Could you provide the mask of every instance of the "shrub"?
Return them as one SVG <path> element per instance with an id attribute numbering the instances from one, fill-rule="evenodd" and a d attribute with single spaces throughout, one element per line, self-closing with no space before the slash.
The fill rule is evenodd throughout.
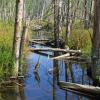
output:
<path id="1" fill-rule="evenodd" d="M 69 43 L 68 43 L 70 48 L 74 49 L 78 49 L 82 50 L 83 54 L 89 56 L 91 52 L 91 47 L 92 45 L 91 40 L 91 36 L 90 35 L 92 32 L 91 28 L 90 30 L 88 29 L 89 30 L 81 29 L 75 29 L 75 27 L 72 31 L 72 33 L 69 39 Z"/>

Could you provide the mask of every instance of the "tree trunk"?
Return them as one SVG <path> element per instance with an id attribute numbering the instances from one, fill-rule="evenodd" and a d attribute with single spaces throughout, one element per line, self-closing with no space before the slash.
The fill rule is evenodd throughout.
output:
<path id="1" fill-rule="evenodd" d="M 93 14 L 92 10 L 93 0 L 91 0 L 90 3 L 89 11 L 88 18 L 88 28 L 92 27 L 92 12 Z"/>
<path id="2" fill-rule="evenodd" d="M 61 0 L 59 0 L 59 35 L 61 31 L 62 21 L 62 16 L 63 14 L 62 13 L 63 1 Z"/>
<path id="3" fill-rule="evenodd" d="M 55 43 L 55 47 L 59 47 L 59 40 L 58 42 L 59 38 L 59 26 L 60 22 L 59 15 L 59 0 L 54 0 L 54 37 Z"/>
<path id="4" fill-rule="evenodd" d="M 23 25 L 23 29 L 20 43 L 20 52 L 19 57 L 20 61 L 21 61 L 24 47 L 29 40 L 28 33 L 29 26 L 30 20 L 28 20 L 30 19 L 26 20 L 26 23 L 24 27 Z M 19 68 L 19 69 L 21 73 L 22 70 L 20 70 L 22 68 Z M 20 64 L 21 66 L 21 63 Z"/>
<path id="5" fill-rule="evenodd" d="M 84 3 L 84 29 L 88 28 L 87 27 L 87 0 L 85 0 Z"/>
<path id="6" fill-rule="evenodd" d="M 16 75 L 18 75 L 19 63 L 20 49 L 21 33 L 22 31 L 22 26 L 23 12 L 23 5 L 24 1 L 22 0 L 16 0 L 16 12 L 15 25 L 14 35 L 13 44 L 13 48 L 12 52 L 14 56 L 15 54 L 15 63 L 16 71 Z"/>
<path id="7" fill-rule="evenodd" d="M 45 2 L 44 0 L 42 11 L 41 16 L 41 20 L 43 20 L 43 17 L 45 8 L 46 4 L 45 6 Z"/>
<path id="8" fill-rule="evenodd" d="M 94 9 L 94 25 L 93 38 L 92 51 L 92 60 L 93 64 L 92 69 L 92 76 L 94 80 L 99 79 L 100 75 L 100 0 L 95 0 Z"/>
<path id="9" fill-rule="evenodd" d="M 67 5 L 66 9 L 67 7 L 66 14 L 67 12 L 66 21 L 66 39 L 65 40 L 67 43 L 68 45 L 68 32 L 69 20 L 69 14 L 70 4 L 70 0 L 67 0 Z"/>
<path id="10" fill-rule="evenodd" d="M 77 0 L 77 2 L 74 9 L 72 11 L 72 4 L 70 0 L 68 0 L 68 4 L 67 13 L 67 18 L 68 16 L 66 23 L 67 23 L 66 26 L 66 39 L 67 43 L 70 36 L 72 31 L 72 27 L 76 17 L 76 13 L 79 5 L 80 0 Z"/>

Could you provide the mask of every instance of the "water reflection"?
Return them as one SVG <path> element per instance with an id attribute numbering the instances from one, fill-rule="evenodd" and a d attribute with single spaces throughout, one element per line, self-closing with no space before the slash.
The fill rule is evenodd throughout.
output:
<path id="1" fill-rule="evenodd" d="M 26 100 L 25 97 L 24 93 L 24 89 L 21 87 L 17 85 L 13 85 L 15 86 L 4 87 L 2 90 L 1 92 L 0 90 L 0 100 Z"/>
<path id="2" fill-rule="evenodd" d="M 86 74 L 86 65 L 68 62 L 66 63 L 63 61 L 54 61 L 49 58 L 45 56 L 41 56 L 37 54 L 31 53 L 30 53 L 27 59 L 27 66 L 26 74 L 29 76 L 25 78 L 24 85 L 25 85 L 24 87 L 14 86 L 14 88 L 6 88 L 6 92 L 0 93 L 0 100 L 88 100 L 90 99 L 83 96 L 78 95 L 68 91 L 65 91 L 59 88 L 58 83 L 59 81 L 74 82 L 84 84 L 91 84 L 92 82 L 88 77 Z M 39 62 L 39 67 L 37 72 L 34 72 L 35 64 L 36 66 L 37 62 Z M 49 72 L 52 71 L 51 73 Z"/>
<path id="3" fill-rule="evenodd" d="M 39 72 L 34 72 L 34 76 L 36 81 L 37 81 L 38 85 L 40 84 L 40 77 L 38 73 Z"/>
<path id="4" fill-rule="evenodd" d="M 89 100 L 89 98 L 86 98 L 86 97 L 75 94 L 71 93 L 73 92 L 65 91 L 61 90 L 57 84 L 59 81 L 59 80 L 67 82 L 74 82 L 82 84 L 92 84 L 92 82 L 86 74 L 86 69 L 85 67 L 86 65 L 74 63 L 69 62 L 65 63 L 63 61 L 57 62 L 58 61 L 53 61 L 49 60 L 49 63 L 47 59 L 48 58 L 42 57 L 43 58 L 39 61 L 41 61 L 41 65 L 39 69 L 39 75 L 36 76 L 35 74 L 30 76 L 34 77 L 35 78 L 30 80 L 28 79 L 25 81 L 28 82 L 32 81 L 34 84 L 36 80 L 40 85 L 39 89 L 42 88 L 43 90 L 43 91 L 39 90 L 32 90 L 33 95 L 35 91 L 41 92 L 42 94 L 44 90 L 48 91 L 47 90 L 46 88 L 50 89 L 50 92 L 47 93 L 51 95 L 50 96 L 49 98 L 47 94 L 46 93 L 46 98 L 41 97 L 41 99 L 46 100 L 44 99 L 49 100 L 53 100 L 51 99 L 56 100 Z M 32 55 L 36 58 L 30 57 L 32 61 L 38 61 L 35 59 L 39 56 L 37 55 Z M 29 67 L 31 66 L 32 68 L 35 66 L 29 65 Z M 43 32 L 46 33 L 45 36 L 47 35 L 47 32 Z M 28 84 L 26 82 L 26 88 Z M 39 98 L 36 98 L 36 100 L 39 100 Z M 34 86 L 35 89 L 36 85 L 36 83 Z M 62 63 L 62 65 L 59 64 Z M 39 37 L 41 36 L 36 36 Z M 30 74 L 30 69 L 29 72 Z M 40 35 L 39 33 L 38 35 Z M 41 38 L 43 38 L 42 36 Z M 41 82 L 40 80 L 41 78 Z M 26 91 L 27 93 L 27 90 Z M 43 94 L 42 95 L 43 97 Z"/>

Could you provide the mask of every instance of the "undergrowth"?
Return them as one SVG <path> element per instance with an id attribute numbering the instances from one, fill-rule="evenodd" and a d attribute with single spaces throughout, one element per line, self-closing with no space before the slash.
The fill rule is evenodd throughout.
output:
<path id="1" fill-rule="evenodd" d="M 12 52 L 12 47 L 13 37 L 14 27 L 13 23 L 8 22 L 4 22 L 0 21 L 0 79 L 4 79 L 3 78 L 11 76 L 13 72 L 14 68 L 14 57 L 12 57 L 11 50 Z"/>

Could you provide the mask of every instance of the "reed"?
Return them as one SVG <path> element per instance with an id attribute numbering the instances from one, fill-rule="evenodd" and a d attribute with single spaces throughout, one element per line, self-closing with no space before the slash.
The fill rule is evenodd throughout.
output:
<path id="1" fill-rule="evenodd" d="M 12 45 L 13 39 L 14 27 L 13 23 L 8 22 L 4 22 L 0 21 L 0 79 L 5 78 L 6 78 L 12 75 L 14 68 L 14 56 L 13 58 L 11 52 L 12 50 Z"/>

